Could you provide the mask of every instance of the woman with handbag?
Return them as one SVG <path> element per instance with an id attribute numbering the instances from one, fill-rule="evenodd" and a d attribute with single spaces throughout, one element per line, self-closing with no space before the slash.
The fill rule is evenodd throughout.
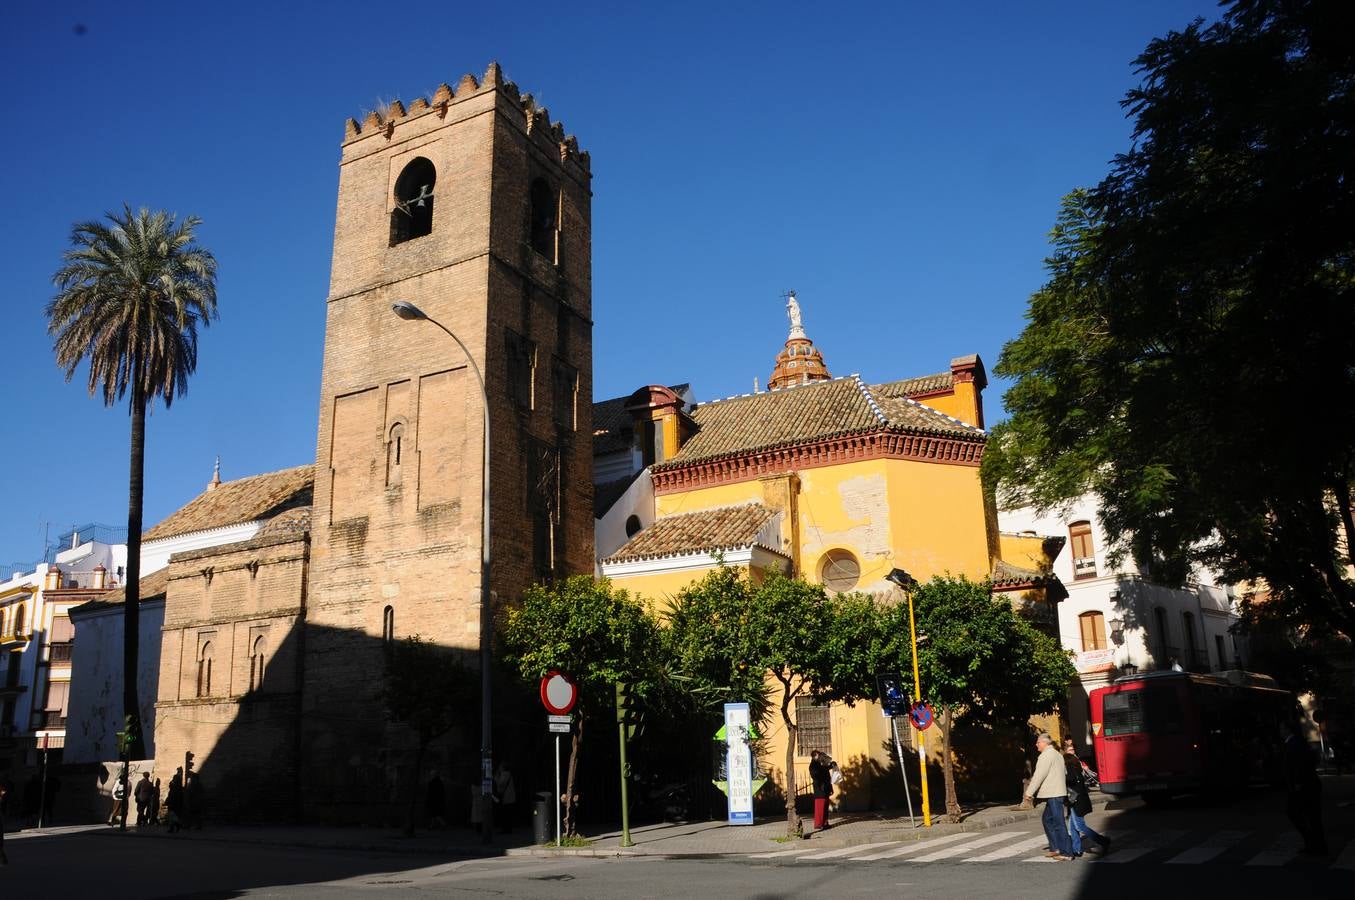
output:
<path id="1" fill-rule="evenodd" d="M 1097 842 L 1102 855 L 1109 852 L 1111 839 L 1099 834 L 1086 824 L 1084 817 L 1092 811 L 1092 806 L 1087 785 L 1084 778 L 1082 764 L 1075 751 L 1075 744 L 1071 738 L 1064 738 L 1064 755 L 1066 772 L 1068 823 L 1072 851 L 1075 858 L 1082 855 L 1084 837 Z"/>
<path id="2" fill-rule="evenodd" d="M 816 749 L 811 752 L 811 761 L 809 765 L 809 773 L 813 790 L 814 804 L 814 831 L 822 830 L 830 827 L 827 818 L 828 803 L 833 790 L 832 771 L 836 765 L 826 753 Z"/>

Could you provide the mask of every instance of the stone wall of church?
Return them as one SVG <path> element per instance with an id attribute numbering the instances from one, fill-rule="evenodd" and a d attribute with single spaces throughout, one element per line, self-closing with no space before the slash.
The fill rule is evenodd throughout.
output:
<path id="1" fill-rule="evenodd" d="M 206 810 L 211 817 L 242 821 L 277 821 L 297 818 L 299 771 L 297 749 L 308 541 L 303 535 L 291 534 L 172 556 L 165 611 L 156 720 L 157 741 L 155 773 L 165 789 L 190 750 L 204 787 Z"/>

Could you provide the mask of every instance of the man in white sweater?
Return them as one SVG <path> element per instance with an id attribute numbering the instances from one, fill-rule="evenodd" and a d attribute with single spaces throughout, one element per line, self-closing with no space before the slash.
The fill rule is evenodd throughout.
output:
<path id="1" fill-rule="evenodd" d="M 1064 808 L 1067 793 L 1063 755 L 1055 748 L 1051 735 L 1042 732 L 1036 739 L 1036 747 L 1039 754 L 1035 771 L 1026 789 L 1026 800 L 1044 801 L 1042 821 L 1049 843 L 1048 857 L 1056 860 L 1064 861 L 1073 859 L 1070 836 L 1064 817 Z"/>

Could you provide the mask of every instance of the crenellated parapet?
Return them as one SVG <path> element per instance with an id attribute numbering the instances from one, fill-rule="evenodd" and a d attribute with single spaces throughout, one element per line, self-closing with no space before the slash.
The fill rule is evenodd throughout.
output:
<path id="1" fill-rule="evenodd" d="M 431 115 L 444 119 L 452 105 L 487 92 L 496 91 L 509 101 L 510 107 L 521 114 L 521 125 L 531 138 L 550 153 L 557 155 L 562 166 L 572 162 L 586 173 L 591 173 L 589 152 L 579 149 L 577 138 L 567 133 L 560 122 L 551 120 L 548 108 L 538 105 L 530 93 L 520 93 L 515 83 L 505 79 L 498 63 L 491 63 L 481 80 L 469 73 L 465 74 L 454 88 L 445 83 L 440 85 L 430 97 L 418 97 L 406 107 L 402 101 L 395 100 L 367 113 L 360 123 L 356 118 L 346 119 L 344 144 L 378 135 L 388 140 L 393 139 L 399 127 L 416 119 Z"/>

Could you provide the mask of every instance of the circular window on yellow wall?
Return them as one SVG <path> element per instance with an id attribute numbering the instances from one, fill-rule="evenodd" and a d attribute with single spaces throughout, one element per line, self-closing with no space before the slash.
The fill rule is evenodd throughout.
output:
<path id="1" fill-rule="evenodd" d="M 838 592 L 852 591 L 857 585 L 860 578 L 860 564 L 852 553 L 843 549 L 833 549 L 823 556 L 820 565 L 820 579 L 828 589 Z"/>

